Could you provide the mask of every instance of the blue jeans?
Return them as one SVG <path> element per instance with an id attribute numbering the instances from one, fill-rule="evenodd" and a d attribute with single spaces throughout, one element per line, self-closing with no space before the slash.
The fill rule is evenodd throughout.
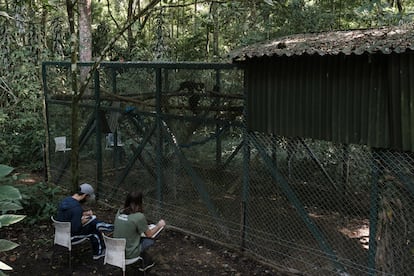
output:
<path id="1" fill-rule="evenodd" d="M 153 245 L 154 245 L 155 242 L 154 239 L 142 237 L 140 242 L 141 248 L 141 253 L 143 252 Z"/>

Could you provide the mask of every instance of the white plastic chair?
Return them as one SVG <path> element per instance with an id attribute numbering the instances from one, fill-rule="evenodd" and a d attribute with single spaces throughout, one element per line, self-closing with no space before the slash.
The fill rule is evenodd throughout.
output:
<path id="1" fill-rule="evenodd" d="M 126 272 L 126 266 L 134 263 L 143 259 L 140 256 L 136 258 L 130 259 L 126 259 L 125 256 L 126 239 L 122 238 L 113 238 L 106 236 L 104 233 L 103 236 L 106 248 L 104 260 L 104 264 L 109 264 L 121 268 L 124 276 Z"/>
<path id="2" fill-rule="evenodd" d="M 64 152 L 72 150 L 70 149 L 72 148 L 67 148 L 66 145 L 66 136 L 59 136 L 61 137 L 56 137 L 54 138 L 55 144 L 55 152 L 62 151 Z"/>
<path id="3" fill-rule="evenodd" d="M 108 133 L 106 136 L 106 149 L 111 149 L 115 144 L 114 133 Z M 119 130 L 117 133 L 117 146 L 120 147 L 124 146 L 124 145 L 121 140 L 121 134 Z"/>
<path id="4" fill-rule="evenodd" d="M 69 254 L 69 265 L 71 270 L 71 256 L 72 246 L 75 245 L 79 244 L 90 239 L 86 236 L 71 236 L 71 223 L 69 222 L 63 222 L 55 220 L 53 216 L 51 218 L 55 229 L 54 238 L 54 244 L 55 244 L 68 248 Z"/>

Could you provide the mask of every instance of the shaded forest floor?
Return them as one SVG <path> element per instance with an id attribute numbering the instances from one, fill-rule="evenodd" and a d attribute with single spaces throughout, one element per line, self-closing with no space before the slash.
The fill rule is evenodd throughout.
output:
<path id="1" fill-rule="evenodd" d="M 69 255 L 67 249 L 53 244 L 54 228 L 49 221 L 42 224 L 36 225 L 30 227 L 21 223 L 15 224 L 1 229 L 2 238 L 14 241 L 21 245 L 10 251 L 0 253 L 1 260 L 13 267 L 13 271 L 8 272 L 9 275 L 122 275 L 121 269 L 110 265 L 103 265 L 103 257 L 99 260 L 93 260 L 89 242 L 73 247 L 71 262 L 72 270 L 69 266 Z M 166 228 L 160 235 L 152 250 L 158 252 L 154 257 L 156 264 L 146 275 L 249 275 L 287 275 L 246 257 L 239 252 L 234 252 L 222 247 L 180 232 Z M 97 213 L 99 217 L 108 218 L 113 216 L 113 210 L 101 206 Z M 132 265 L 127 267 L 127 275 L 143 275 Z"/>

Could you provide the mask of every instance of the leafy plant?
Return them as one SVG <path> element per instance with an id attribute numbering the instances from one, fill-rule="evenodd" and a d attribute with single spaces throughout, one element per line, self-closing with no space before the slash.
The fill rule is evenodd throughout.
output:
<path id="1" fill-rule="evenodd" d="M 8 226 L 12 224 L 16 223 L 24 219 L 26 215 L 20 215 L 12 214 L 8 213 L 12 211 L 12 212 L 23 209 L 23 208 L 20 202 L 22 198 L 19 190 L 16 188 L 8 184 L 13 182 L 14 178 L 9 176 L 13 169 L 13 168 L 4 165 L 0 165 L 0 209 L 1 213 L 0 218 L 0 228 L 4 226 Z M 17 247 L 18 244 L 4 239 L 0 239 L 0 252 L 11 250 Z M 5 275 L 2 270 L 11 270 L 12 268 L 6 264 L 0 261 L 0 275 Z"/>
<path id="2" fill-rule="evenodd" d="M 19 187 L 22 194 L 22 200 L 21 202 L 25 211 L 27 218 L 25 222 L 32 225 L 37 223 L 41 221 L 50 220 L 51 215 L 55 214 L 57 210 L 57 204 L 59 199 L 58 195 L 62 195 L 62 189 L 57 186 L 48 185 L 40 181 L 39 183 L 27 186 L 27 185 Z"/>

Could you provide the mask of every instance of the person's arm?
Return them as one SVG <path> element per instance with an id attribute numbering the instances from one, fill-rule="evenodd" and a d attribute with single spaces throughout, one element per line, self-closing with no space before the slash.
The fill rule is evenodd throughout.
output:
<path id="1" fill-rule="evenodd" d="M 151 237 L 160 229 L 166 225 L 165 221 L 162 218 L 156 225 L 156 226 L 151 229 L 148 229 L 145 233 L 146 237 Z"/>
<path id="2" fill-rule="evenodd" d="M 81 229 L 82 225 L 82 209 L 80 208 L 75 208 L 70 212 L 72 212 L 71 219 L 71 230 L 72 234 L 76 233 L 77 232 Z"/>

